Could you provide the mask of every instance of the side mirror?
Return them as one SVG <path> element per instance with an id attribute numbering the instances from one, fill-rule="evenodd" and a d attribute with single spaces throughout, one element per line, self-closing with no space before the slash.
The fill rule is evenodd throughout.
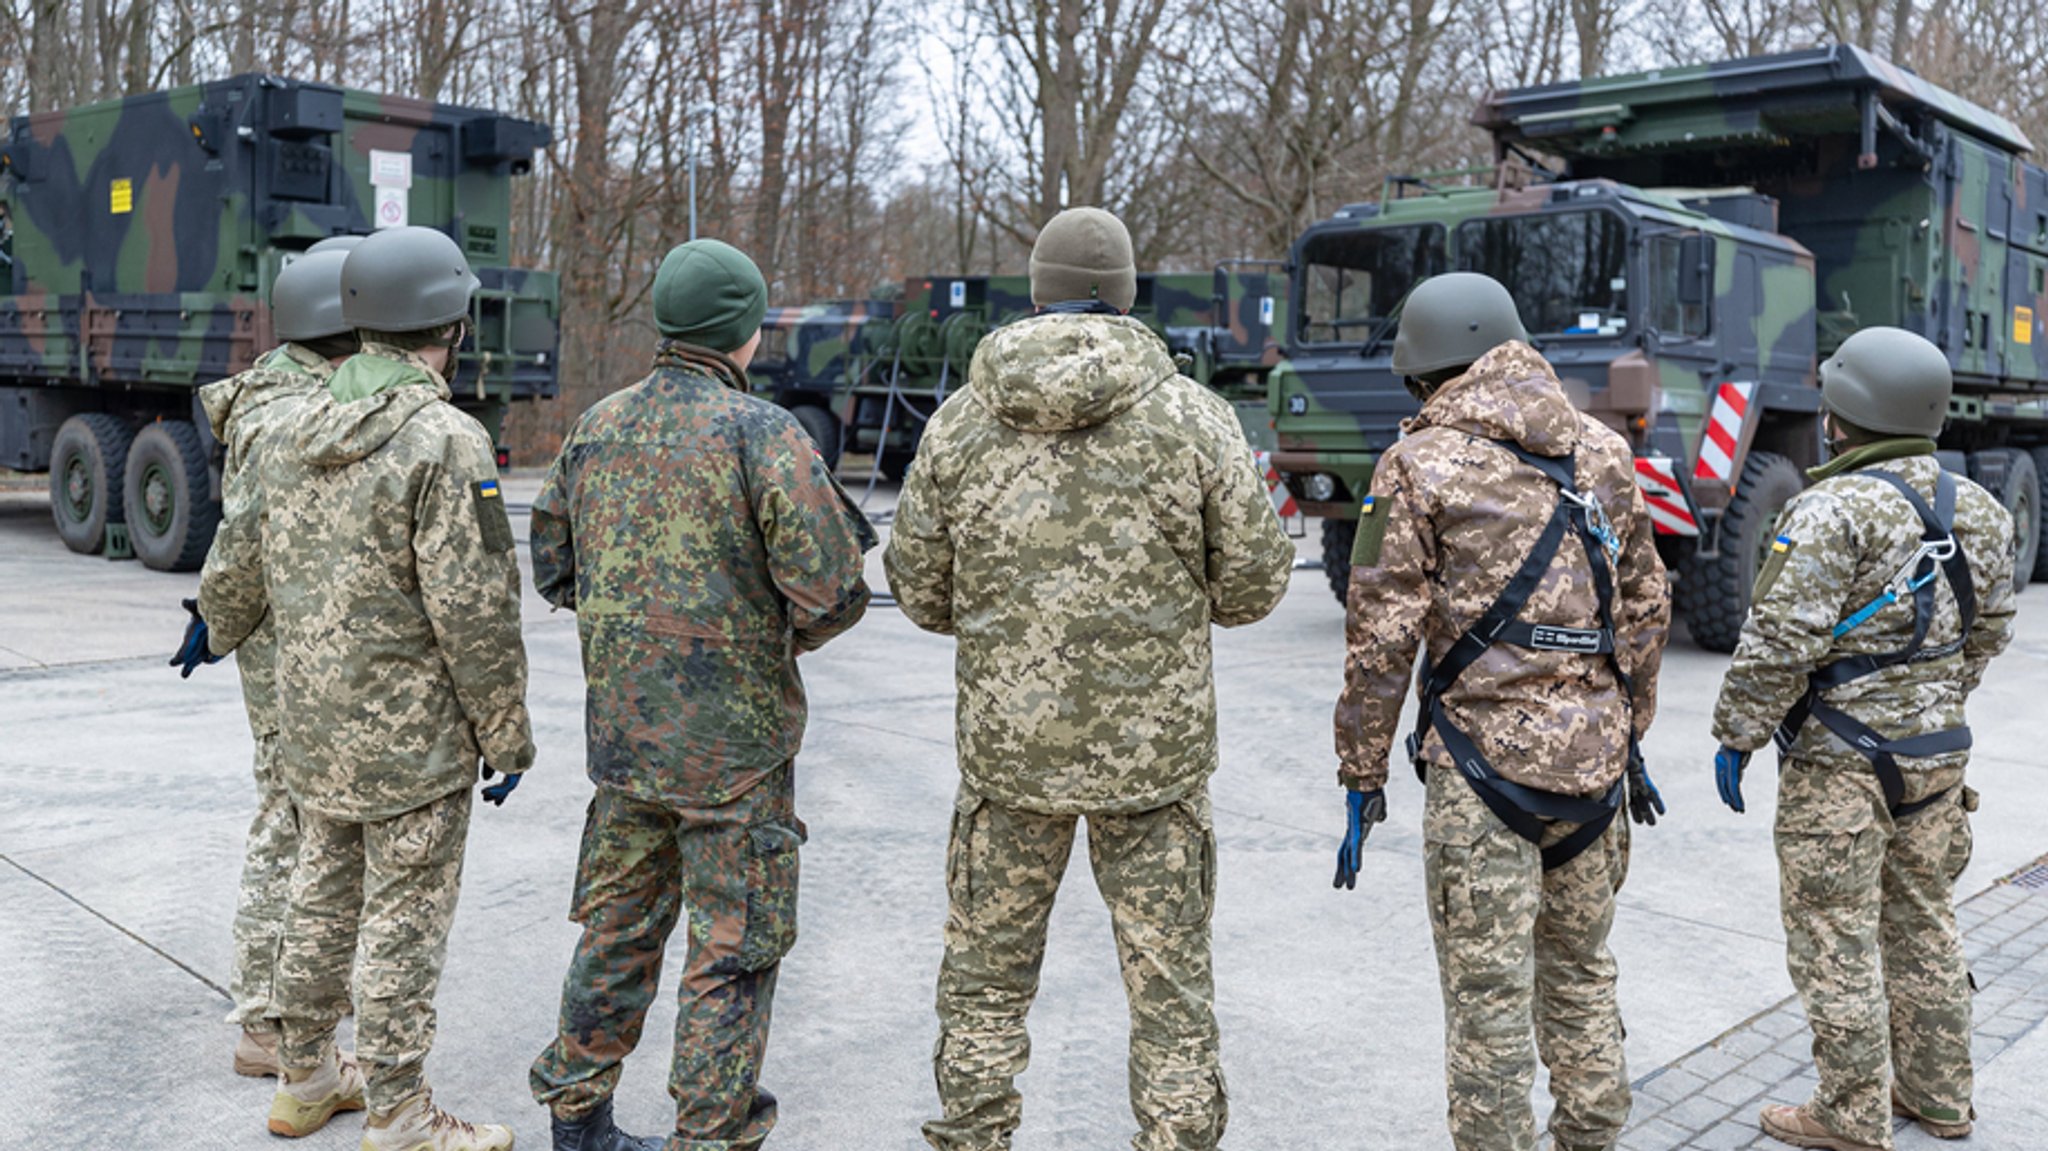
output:
<path id="1" fill-rule="evenodd" d="M 1678 298 L 1681 305 L 1703 307 L 1710 302 L 1714 251 L 1711 240 L 1702 234 L 1690 234 L 1680 240 Z"/>

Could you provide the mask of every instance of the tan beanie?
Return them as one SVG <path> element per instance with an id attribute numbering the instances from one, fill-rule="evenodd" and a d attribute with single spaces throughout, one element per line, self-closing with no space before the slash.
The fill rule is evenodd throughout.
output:
<path id="1" fill-rule="evenodd" d="M 1129 311 L 1136 298 L 1136 275 L 1133 248 L 1128 231 L 1117 217 L 1099 208 L 1079 207 L 1062 211 L 1046 224 L 1037 238 L 1030 257 L 1029 270 L 1032 302 L 1039 307 L 1074 301 L 1099 300 L 1120 311 Z"/>

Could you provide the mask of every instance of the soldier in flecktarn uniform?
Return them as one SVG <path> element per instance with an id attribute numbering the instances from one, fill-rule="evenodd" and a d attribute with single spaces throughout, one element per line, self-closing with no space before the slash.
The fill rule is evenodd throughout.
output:
<path id="1" fill-rule="evenodd" d="M 1026 1015 L 1037 989 L 1049 917 L 1083 818 L 1095 880 L 1110 909 L 1131 1015 L 1129 1082 L 1138 1151 L 1211 1151 L 1223 1134 L 1227 1112 L 1214 1013 L 1210 937 L 1217 859 L 1207 782 L 1218 762 L 1210 629 L 1249 624 L 1269 614 L 1285 593 L 1294 557 L 1234 413 L 1224 400 L 1179 373 L 1162 339 L 1126 314 L 1136 295 L 1132 247 L 1123 223 L 1095 208 L 1060 213 L 1040 234 L 1029 262 L 1036 315 L 999 328 L 977 347 L 967 387 L 933 416 L 906 485 L 885 559 L 891 587 L 912 623 L 957 638 L 959 788 L 948 852 L 949 913 L 937 992 L 940 1035 L 933 1061 L 943 1116 L 924 1125 L 925 1139 L 941 1151 L 1006 1149 L 1023 1113 L 1015 1081 L 1028 1062 Z"/>
<path id="2" fill-rule="evenodd" d="M 2015 605 L 2012 519 L 1995 495 L 1942 469 L 1934 454 L 1953 386 L 1946 354 L 1917 334 L 1882 326 L 1853 334 L 1820 368 L 1832 460 L 1808 474 L 1817 483 L 1785 507 L 1714 715 L 1717 778 L 1725 803 L 1742 812 L 1741 777 L 1750 754 L 1775 738 L 1781 753 L 1775 835 L 1789 973 L 1804 1002 L 1820 1083 L 1807 1104 L 1764 1108 L 1764 1131 L 1796 1147 L 1873 1151 L 1892 1147 L 1891 1115 L 1907 1116 L 1937 1138 L 1962 1138 L 1972 1130 L 1971 987 L 1953 907 L 1954 883 L 1969 859 L 1975 793 L 1963 784 L 1970 742 L 1963 706 L 1991 660 L 2007 646 Z"/>
<path id="3" fill-rule="evenodd" d="M 758 1087 L 780 964 L 797 937 L 798 853 L 807 831 L 795 812 L 795 764 L 808 716 L 797 659 L 856 625 L 869 603 L 862 558 L 876 538 L 789 412 L 747 393 L 746 368 L 759 343 L 767 286 L 750 258 L 717 240 L 692 240 L 664 258 L 652 291 L 661 342 L 650 376 L 594 405 L 569 434 L 534 506 L 531 543 L 537 591 L 553 605 L 575 611 L 586 673 L 588 772 L 596 788 L 584 825 L 571 916 L 584 927 L 563 985 L 558 1035 L 530 1070 L 534 1097 L 551 1108 L 556 1151 L 631 1151 L 663 1145 L 617 1132 L 611 1098 L 656 992 L 666 940 L 687 915 L 688 942 L 669 1086 L 677 1107 L 673 1151 L 748 1151 L 761 1145 L 778 1118 L 775 1097 Z"/>
<path id="4" fill-rule="evenodd" d="M 1459 1151 L 1528 1151 L 1537 1141 L 1530 1101 L 1536 1054 L 1548 1068 L 1556 1105 L 1548 1126 L 1558 1149 L 1612 1148 L 1631 1108 L 1608 936 L 1629 856 L 1629 827 L 1617 809 L 1650 824 L 1663 809 L 1636 750 L 1655 713 L 1656 683 L 1669 617 L 1668 590 L 1625 440 L 1571 405 L 1550 366 L 1530 345 L 1508 291 L 1487 277 L 1461 272 L 1424 281 L 1403 304 L 1392 362 L 1424 405 L 1378 462 L 1361 514 L 1347 604 L 1348 661 L 1335 724 L 1340 783 L 1350 791 L 1337 883 L 1354 885 L 1366 834 L 1385 814 L 1384 786 L 1403 698 L 1421 650 L 1420 717 L 1407 749 L 1427 784 L 1424 818 L 1426 888 L 1445 1006 L 1449 1129 Z"/>

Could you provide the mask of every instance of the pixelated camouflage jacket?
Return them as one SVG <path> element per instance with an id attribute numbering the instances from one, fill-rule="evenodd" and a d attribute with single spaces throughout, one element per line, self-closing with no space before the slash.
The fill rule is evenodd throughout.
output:
<path id="1" fill-rule="evenodd" d="M 232 517 L 256 485 L 246 469 L 258 443 L 271 437 L 275 429 L 287 426 L 298 401 L 318 389 L 334 368 L 326 359 L 295 343 L 285 343 L 263 357 L 249 370 L 200 388 L 199 397 L 215 437 L 224 447 L 221 488 L 224 517 Z M 276 662 L 274 633 L 267 616 L 233 649 L 252 731 L 259 737 L 275 734 L 279 728 L 275 684 Z"/>
<path id="2" fill-rule="evenodd" d="M 798 755 L 807 719 L 806 695 L 795 658 L 853 627 L 869 604 L 862 554 L 875 544 L 874 532 L 831 474 L 800 425 L 781 407 L 738 391 L 672 348 L 645 380 L 603 399 L 583 415 L 561 448 L 534 506 L 530 538 L 536 590 L 552 604 L 576 611 L 585 669 L 588 770 L 593 782 L 649 801 L 687 808 L 725 804 Z"/>
<path id="3" fill-rule="evenodd" d="M 240 641 L 269 608 L 277 633 L 284 778 L 297 803 L 335 819 L 382 819 L 417 807 L 475 782 L 479 757 L 502 772 L 523 772 L 533 764 L 514 542 L 487 436 L 478 423 L 448 403 L 447 384 L 416 356 L 371 342 L 293 413 L 294 432 L 257 446 L 255 499 L 221 527 L 238 562 L 209 567 L 202 580 L 202 608 L 224 647 Z M 336 393 L 366 397 L 340 403 Z"/>
<path id="4" fill-rule="evenodd" d="M 1362 546 L 1355 556 L 1348 596 L 1345 683 L 1334 716 L 1340 783 L 1363 791 L 1384 786 L 1419 645 L 1436 661 L 1493 602 L 1531 552 L 1559 500 L 1559 486 L 1492 440 L 1512 441 L 1538 456 L 1574 455 L 1579 490 L 1598 499 L 1620 541 L 1619 557 L 1612 562 L 1615 647 L 1635 691 L 1627 700 L 1606 657 L 1495 644 L 1470 665 L 1443 697 L 1447 718 L 1472 739 L 1499 775 L 1533 788 L 1575 796 L 1600 795 L 1625 771 L 1630 730 L 1639 738 L 1655 718 L 1657 681 L 1670 613 L 1666 572 L 1655 550 L 1651 523 L 1634 481 L 1632 453 L 1622 437 L 1572 407 L 1549 364 L 1527 343 L 1509 342 L 1486 354 L 1466 374 L 1444 383 L 1379 460 L 1370 487 L 1376 513 L 1361 520 L 1361 542 L 1380 529 L 1378 557 Z M 1598 628 L 1597 597 L 1584 547 L 1569 534 L 1519 616 L 1526 622 L 1576 628 Z M 1446 767 L 1451 759 L 1433 729 L 1422 744 L 1425 762 Z"/>
<path id="5" fill-rule="evenodd" d="M 1876 598 L 1916 553 L 1923 530 L 1917 514 L 1897 491 L 1869 473 L 1881 469 L 1894 473 L 1932 503 L 1940 467 L 1927 440 L 1916 454 L 1857 467 L 1854 459 L 1794 499 L 1785 509 L 1715 708 L 1713 734 L 1720 742 L 1745 751 L 1768 745 L 1779 722 L 1805 692 L 1810 672 L 1841 657 L 1897 651 L 1910 642 L 1915 617 L 1910 595 L 1837 639 L 1833 628 Z M 2007 646 L 2014 612 L 2012 519 L 1996 497 L 1962 476 L 1954 476 L 1957 492 L 1953 534 L 1968 558 L 1979 610 L 1969 636 L 1960 637 L 1960 615 L 1947 577 L 1935 578 L 1935 612 L 1924 648 L 1956 647 L 1951 653 L 1890 668 L 1830 690 L 1826 701 L 1892 739 L 1946 730 L 1964 723 L 1966 696 L 1978 685 L 1989 661 Z M 1792 748 L 1793 757 L 1821 766 L 1868 773 L 1871 762 L 1810 718 Z M 1901 758 L 1907 802 L 1952 787 L 1960 778 L 1967 750 L 1923 758 Z"/>
<path id="6" fill-rule="evenodd" d="M 957 752 L 969 788 L 1002 804 L 1047 813 L 1139 812 L 1177 801 L 1202 784 L 1218 765 L 1210 628 L 1250 624 L 1272 612 L 1287 588 L 1294 559 L 1232 408 L 1216 395 L 1178 374 L 1163 342 L 1135 319 L 1100 315 L 1047 315 L 1007 325 L 981 342 L 971 363 L 969 388 L 949 399 L 930 422 L 903 492 L 885 558 L 892 591 L 912 623 L 957 638 Z"/>

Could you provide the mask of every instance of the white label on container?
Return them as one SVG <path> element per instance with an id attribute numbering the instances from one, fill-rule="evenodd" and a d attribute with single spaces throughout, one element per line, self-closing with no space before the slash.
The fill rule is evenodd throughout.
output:
<path id="1" fill-rule="evenodd" d="M 370 151 L 370 181 L 373 187 L 409 190 L 412 183 L 412 158 L 409 152 L 374 150 Z"/>
<path id="2" fill-rule="evenodd" d="M 962 281 L 953 281 L 950 285 L 949 299 L 951 308 L 964 308 L 966 301 L 966 284 Z"/>
<path id="3" fill-rule="evenodd" d="M 404 226 L 408 223 L 409 211 L 409 194 L 405 189 L 392 187 L 377 187 L 376 192 L 374 228 L 379 229 Z"/>
<path id="4" fill-rule="evenodd" d="M 1271 327 L 1274 317 L 1274 298 L 1269 295 L 1261 298 L 1260 309 L 1260 321 L 1263 326 Z"/>

